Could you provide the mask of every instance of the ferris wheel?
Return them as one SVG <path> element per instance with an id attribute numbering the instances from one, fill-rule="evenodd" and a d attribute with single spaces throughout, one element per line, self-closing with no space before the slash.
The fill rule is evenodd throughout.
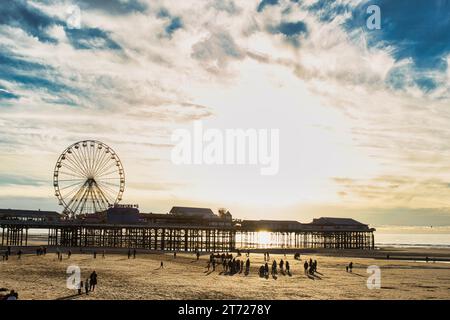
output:
<path id="1" fill-rule="evenodd" d="M 112 148 L 101 142 L 93 140 L 87 140 L 75 143 L 68 147 L 59 157 L 54 170 L 53 183 L 55 190 L 55 196 L 59 199 L 59 204 L 64 207 L 63 213 L 72 218 L 78 215 L 89 214 L 105 210 L 121 201 L 125 186 L 125 176 L 123 167 L 119 158 Z"/>

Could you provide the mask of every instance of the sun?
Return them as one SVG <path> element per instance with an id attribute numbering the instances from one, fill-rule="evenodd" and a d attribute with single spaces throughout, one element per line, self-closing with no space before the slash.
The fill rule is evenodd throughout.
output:
<path id="1" fill-rule="evenodd" d="M 271 236 L 270 232 L 264 231 L 259 231 L 257 237 L 258 244 L 263 246 L 267 246 L 271 244 Z"/>

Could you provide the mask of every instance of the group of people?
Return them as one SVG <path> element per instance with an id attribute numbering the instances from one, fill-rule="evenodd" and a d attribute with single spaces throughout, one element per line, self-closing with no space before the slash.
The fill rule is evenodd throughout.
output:
<path id="1" fill-rule="evenodd" d="M 8 246 L 6 251 L 2 254 L 2 261 L 6 261 L 8 260 L 10 255 L 11 255 L 11 248 L 12 247 Z"/>
<path id="2" fill-rule="evenodd" d="M 307 274 L 314 275 L 317 271 L 317 260 L 315 260 L 313 261 L 310 257 L 309 264 L 308 261 L 305 261 L 304 266 L 304 270 L 305 274 Z"/>
<path id="3" fill-rule="evenodd" d="M 46 255 L 47 251 L 47 248 L 42 246 L 40 248 L 39 246 L 36 250 L 36 254 L 37 256 Z"/>
<path id="4" fill-rule="evenodd" d="M 95 270 L 90 274 L 90 276 L 83 282 L 82 280 L 78 285 L 78 294 L 80 295 L 82 294 L 83 286 L 85 290 L 85 294 L 88 295 L 90 291 L 94 292 L 98 281 L 97 278 L 97 274 Z"/>
<path id="5" fill-rule="evenodd" d="M 209 273 L 210 270 L 215 271 L 217 266 L 220 264 L 222 267 L 222 272 L 229 275 L 240 274 L 244 272 L 246 275 L 249 273 L 250 267 L 251 262 L 250 261 L 249 254 L 247 254 L 247 258 L 244 263 L 244 259 L 237 258 L 242 255 L 238 252 L 237 256 L 233 258 L 233 254 L 228 253 L 216 254 L 211 254 L 207 263 L 206 267 Z"/>
<path id="6" fill-rule="evenodd" d="M 290 276 L 290 265 L 288 261 L 284 261 L 282 258 L 279 263 L 279 265 L 276 260 L 273 260 L 271 268 L 271 275 L 275 277 L 278 273 L 278 267 L 280 268 L 279 269 L 282 274 L 286 273 Z M 264 253 L 264 261 L 266 261 L 264 265 L 261 265 L 259 269 L 259 276 L 262 277 L 268 277 L 269 275 L 269 267 L 268 262 L 267 262 L 270 257 L 268 253 Z"/>

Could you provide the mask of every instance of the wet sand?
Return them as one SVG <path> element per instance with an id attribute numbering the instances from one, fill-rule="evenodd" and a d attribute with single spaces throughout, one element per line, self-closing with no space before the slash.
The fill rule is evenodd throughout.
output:
<path id="1" fill-rule="evenodd" d="M 58 261 L 55 253 L 48 253 L 44 256 L 37 256 L 31 253 L 23 255 L 20 261 L 14 254 L 7 262 L 0 262 L 0 287 L 17 290 L 21 299 L 450 299 L 450 264 L 442 262 L 429 263 L 406 260 L 397 260 L 367 257 L 369 255 L 377 256 L 378 252 L 352 252 L 353 258 L 344 252 L 312 252 L 302 254 L 301 260 L 294 260 L 292 253 L 282 254 L 271 254 L 271 259 L 290 261 L 292 276 L 279 273 L 277 277 L 259 278 L 257 270 L 263 262 L 263 253 L 250 253 L 251 269 L 248 277 L 243 274 L 225 275 L 219 265 L 214 272 L 207 272 L 206 265 L 209 255 L 203 255 L 198 262 L 194 254 L 178 253 L 176 260 L 171 253 L 162 254 L 138 252 L 136 259 L 128 259 L 126 251 L 113 253 L 108 251 L 103 260 L 100 249 L 95 260 L 90 252 L 81 253 L 75 248 L 70 260 L 65 253 L 63 261 Z M 72 265 L 79 266 L 84 280 L 95 269 L 98 275 L 98 287 L 94 293 L 78 296 L 75 291 L 66 288 L 67 267 Z M 377 265 L 381 271 L 381 289 L 368 289 L 366 282 L 370 275 L 367 271 L 367 266 Z M 318 273 L 313 277 L 304 274 L 303 265 L 306 257 L 318 260 Z M 352 260 L 354 267 L 352 273 L 347 273 L 344 268 Z M 448 250 L 438 250 L 434 255 L 450 256 Z M 385 249 L 392 254 L 406 254 L 401 250 Z M 164 261 L 164 269 L 160 269 L 160 261 Z M 429 250 L 428 255 L 433 256 Z"/>

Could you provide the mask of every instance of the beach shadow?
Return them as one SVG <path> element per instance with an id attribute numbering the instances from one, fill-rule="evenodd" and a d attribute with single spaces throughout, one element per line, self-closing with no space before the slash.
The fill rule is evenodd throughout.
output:
<path id="1" fill-rule="evenodd" d="M 66 296 L 66 297 L 57 298 L 54 300 L 72 300 L 74 298 L 78 298 L 82 296 L 82 295 L 77 294 L 73 294 L 73 295 Z"/>
<path id="2" fill-rule="evenodd" d="M 307 273 L 307 277 L 312 280 L 316 280 L 315 279 L 312 275 L 308 274 Z"/>
<path id="3" fill-rule="evenodd" d="M 360 277 L 365 277 L 367 276 L 356 273 L 351 272 L 349 273 Z"/>
<path id="4" fill-rule="evenodd" d="M 274 274 L 273 273 L 272 278 L 275 280 L 279 279 L 278 278 L 278 276 Z"/>
<path id="5" fill-rule="evenodd" d="M 315 279 L 321 280 L 323 279 L 319 276 L 315 274 L 313 274 L 312 277 L 316 278 Z"/>

